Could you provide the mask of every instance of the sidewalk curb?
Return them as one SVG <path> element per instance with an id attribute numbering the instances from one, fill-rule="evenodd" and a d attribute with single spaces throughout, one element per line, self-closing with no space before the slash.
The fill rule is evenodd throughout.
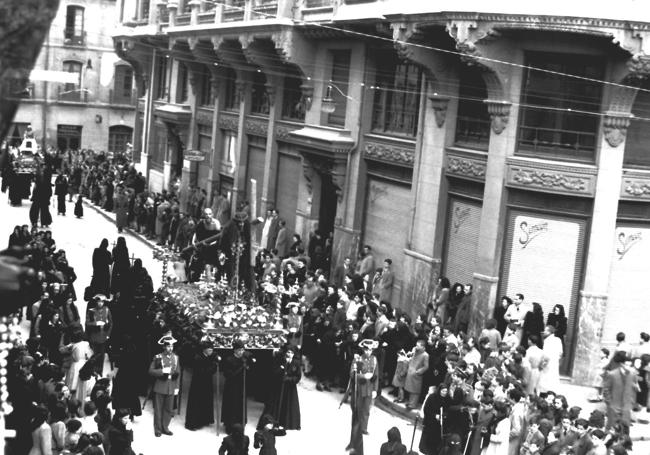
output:
<path id="1" fill-rule="evenodd" d="M 91 203 L 84 200 L 83 202 L 84 206 L 93 210 L 102 216 L 107 220 L 115 224 L 115 215 L 111 212 L 107 212 Z M 157 245 L 147 239 L 141 234 L 130 228 L 125 228 L 124 233 L 130 234 L 138 240 L 151 248 L 152 249 L 156 249 Z"/>
<path id="2" fill-rule="evenodd" d="M 408 410 L 403 406 L 401 406 L 395 403 L 389 398 L 383 395 L 379 395 L 375 401 L 375 405 L 379 408 L 395 416 L 403 419 L 410 422 L 414 421 L 419 414 L 416 410 Z"/>

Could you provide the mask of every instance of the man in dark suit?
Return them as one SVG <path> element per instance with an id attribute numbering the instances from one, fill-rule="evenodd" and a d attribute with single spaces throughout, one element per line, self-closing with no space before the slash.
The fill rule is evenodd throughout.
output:
<path id="1" fill-rule="evenodd" d="M 345 257 L 343 263 L 335 268 L 334 273 L 333 271 L 331 282 L 337 289 L 343 287 L 345 283 L 345 279 L 346 275 L 351 272 L 351 261 L 350 257 Z"/>
<path id="2" fill-rule="evenodd" d="M 154 357 L 149 369 L 149 374 L 155 378 L 153 389 L 154 396 L 153 400 L 154 408 L 154 429 L 156 438 L 162 434 L 169 435 L 173 434 L 169 429 L 169 425 L 174 414 L 174 396 L 178 395 L 179 389 L 178 376 L 179 378 L 179 359 L 173 352 L 173 346 L 176 341 L 169 333 L 160 339 L 158 343 L 164 345 L 164 351 Z"/>
<path id="3" fill-rule="evenodd" d="M 619 422 L 629 428 L 631 421 L 631 414 L 633 406 L 636 400 L 636 395 L 638 388 L 637 380 L 637 375 L 627 363 L 631 361 L 625 352 L 617 351 L 612 360 L 614 367 L 605 373 L 603 380 L 603 394 L 604 400 L 607 406 L 607 430 Z"/>
<path id="4" fill-rule="evenodd" d="M 392 298 L 393 285 L 394 279 L 394 275 L 391 268 L 392 264 L 392 260 L 388 258 L 384 260 L 383 266 L 383 270 L 376 289 L 375 292 L 379 297 L 380 302 L 386 302 L 390 303 Z"/>
<path id="5" fill-rule="evenodd" d="M 279 224 L 280 220 L 278 211 L 274 209 L 272 212 L 272 217 L 268 232 L 268 238 L 267 249 L 271 250 L 272 249 L 276 248 L 276 242 L 279 230 L 280 229 Z"/>
<path id="6" fill-rule="evenodd" d="M 279 229 L 277 234 L 277 238 L 275 244 L 275 248 L 278 252 L 278 256 L 283 259 L 288 257 L 290 249 L 290 237 L 289 230 L 286 226 L 286 221 L 280 219 L 279 224 Z"/>

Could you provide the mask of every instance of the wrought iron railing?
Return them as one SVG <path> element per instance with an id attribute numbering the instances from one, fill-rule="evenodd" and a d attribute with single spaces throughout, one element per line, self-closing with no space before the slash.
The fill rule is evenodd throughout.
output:
<path id="1" fill-rule="evenodd" d="M 458 116 L 456 126 L 455 142 L 457 145 L 461 145 L 483 150 L 487 150 L 489 144 L 490 130 L 490 123 L 489 119 L 464 116 Z"/>

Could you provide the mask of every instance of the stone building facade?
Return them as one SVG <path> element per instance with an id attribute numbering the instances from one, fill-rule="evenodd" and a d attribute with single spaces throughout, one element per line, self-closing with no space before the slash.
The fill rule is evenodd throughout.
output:
<path id="1" fill-rule="evenodd" d="M 640 17 L 631 0 L 617 3 L 617 18 L 605 17 L 597 5 L 589 11 L 558 1 L 512 7 L 498 0 L 469 11 L 452 1 L 280 0 L 174 1 L 124 0 L 123 26 L 114 37 L 116 53 L 133 65 L 140 92 L 135 146 L 153 189 L 162 189 L 178 174 L 184 183 L 231 194 L 233 202 L 249 198 L 256 216 L 275 206 L 291 228 L 305 238 L 316 223 L 324 233 L 333 232 L 333 265 L 356 255 L 361 245 L 370 243 L 378 262 L 390 256 L 396 278 L 392 303 L 414 315 L 422 313 L 439 277 L 474 285 L 473 329 L 482 325 L 502 296 L 523 292 L 528 302 L 541 302 L 546 314 L 556 303 L 564 306 L 570 322 L 563 370 L 581 384 L 594 383 L 600 345 L 611 345 L 620 329 L 634 340 L 648 321 L 641 316 L 650 287 L 644 259 L 650 252 L 650 154 L 646 148 L 650 113 L 648 89 L 650 18 Z"/>
<path id="2" fill-rule="evenodd" d="M 115 27 L 120 21 L 119 1 L 111 0 L 62 0 L 57 14 L 51 26 L 35 65 L 35 70 L 75 73 L 76 83 L 61 83 L 49 81 L 33 80 L 26 89 L 14 94 L 22 100 L 7 139 L 13 144 L 19 143 L 25 129 L 30 123 L 40 146 L 64 149 L 90 148 L 97 151 L 124 152 L 128 143 L 132 142 L 136 103 L 133 68 L 115 54 L 112 37 Z"/>

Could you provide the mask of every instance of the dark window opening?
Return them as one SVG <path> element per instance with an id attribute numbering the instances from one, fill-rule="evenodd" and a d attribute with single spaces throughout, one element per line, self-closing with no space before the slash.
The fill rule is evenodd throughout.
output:
<path id="1" fill-rule="evenodd" d="M 84 44 L 84 8 L 80 6 L 71 6 L 73 5 L 67 7 L 66 12 L 66 25 L 64 31 L 64 37 L 66 44 L 73 44 L 80 45 Z"/>
<path id="2" fill-rule="evenodd" d="M 236 85 L 236 74 L 234 70 L 228 67 L 225 72 L 225 95 L 224 108 L 228 110 L 237 110 L 239 102 L 238 95 L 238 91 Z"/>
<path id="3" fill-rule="evenodd" d="M 568 74 L 601 81 L 604 76 L 603 58 L 562 54 L 540 53 L 529 53 L 526 60 L 527 66 L 552 71 L 552 73 L 530 69 L 526 70 L 523 84 L 521 114 L 518 135 L 518 154 L 540 156 L 588 162 L 594 162 L 600 118 L 602 91 L 602 84 L 559 74 Z"/>
<path id="4" fill-rule="evenodd" d="M 376 87 L 374 91 L 372 130 L 379 133 L 415 136 L 418 126 L 420 101 L 421 71 L 417 66 L 400 62 L 393 58 L 381 58 L 377 68 Z"/>
<path id="5" fill-rule="evenodd" d="M 180 62 L 178 64 L 178 76 L 177 95 L 176 97 L 177 103 L 187 103 L 188 101 L 189 92 L 188 88 L 189 82 L 189 76 L 188 67 L 184 63 Z"/>
<path id="6" fill-rule="evenodd" d="M 283 98 L 282 118 L 293 120 L 304 121 L 306 108 L 301 89 L 302 82 L 299 77 L 291 76 L 286 76 L 284 79 Z"/>
<path id="7" fill-rule="evenodd" d="M 166 96 L 166 90 L 167 68 L 167 56 L 159 56 L 156 65 L 156 70 L 157 78 L 156 85 L 154 93 L 156 99 L 164 99 Z"/>
<path id="8" fill-rule="evenodd" d="M 331 95 L 336 107 L 333 113 L 328 114 L 327 121 L 328 125 L 335 126 L 344 127 L 345 125 L 348 92 L 351 51 L 347 49 L 343 50 L 330 50 L 332 57 L 332 66 L 331 79 L 330 83 L 333 87 Z"/>
<path id="9" fill-rule="evenodd" d="M 485 101 L 488 97 L 486 85 L 480 72 L 471 68 L 463 68 L 460 76 L 460 80 L 458 110 L 455 139 L 455 144 L 481 150 L 487 150 L 489 144 L 490 130 L 490 120 Z"/>
<path id="10" fill-rule="evenodd" d="M 117 104 L 131 104 L 133 96 L 133 70 L 129 67 L 125 65 L 120 65 L 115 68 L 114 89 L 114 95 L 113 102 Z"/>
<path id="11" fill-rule="evenodd" d="M 251 113 L 263 115 L 268 115 L 270 111 L 270 104 L 266 86 L 266 78 L 264 74 L 258 71 L 259 72 L 254 73 L 252 86 L 251 109 Z"/>

